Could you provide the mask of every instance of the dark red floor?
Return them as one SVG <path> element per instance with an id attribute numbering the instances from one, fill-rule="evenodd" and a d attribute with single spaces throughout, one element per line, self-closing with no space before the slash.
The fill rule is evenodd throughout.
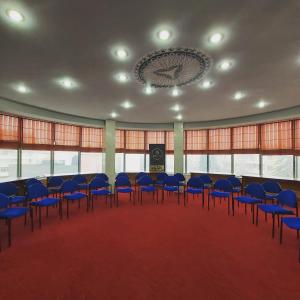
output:
<path id="1" fill-rule="evenodd" d="M 45 219 L 43 228 L 31 233 L 28 226 L 24 228 L 21 220 L 14 223 L 13 232 L 14 239 L 12 247 L 0 252 L 0 299 L 52 299 L 83 299 L 198 299 L 300 299 L 300 265 L 297 259 L 299 242 L 295 233 L 286 229 L 283 245 L 279 245 L 276 231 L 276 240 L 271 239 L 271 224 L 262 221 L 258 228 L 251 224 L 250 215 L 244 216 L 242 208 L 237 212 L 235 217 L 228 217 L 225 203 L 221 206 L 217 200 L 217 206 L 209 211 L 202 209 L 199 200 L 191 201 L 187 208 L 177 206 L 175 199 L 166 201 L 164 205 L 152 204 L 151 199 L 146 200 L 143 206 L 132 206 L 123 198 L 120 208 L 105 208 L 104 203 L 97 202 L 93 213 L 86 213 L 83 206 L 80 211 L 74 204 L 70 212 L 70 219 L 59 221 L 56 215 L 56 211 L 52 210 L 49 219 Z M 5 234 L 5 226 L 1 224 L 1 235 Z"/>

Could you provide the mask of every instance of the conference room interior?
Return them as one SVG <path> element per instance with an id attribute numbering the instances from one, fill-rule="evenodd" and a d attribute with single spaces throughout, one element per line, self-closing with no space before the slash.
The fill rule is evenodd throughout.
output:
<path id="1" fill-rule="evenodd" d="M 300 184 L 300 106 L 299 102 L 300 64 L 300 4 L 297 0 L 277 1 L 197 0 L 177 1 L 55 0 L 47 1 L 19 0 L 1 0 L 0 8 L 0 299 L 292 299 L 300 298 L 300 214 L 299 206 Z"/>

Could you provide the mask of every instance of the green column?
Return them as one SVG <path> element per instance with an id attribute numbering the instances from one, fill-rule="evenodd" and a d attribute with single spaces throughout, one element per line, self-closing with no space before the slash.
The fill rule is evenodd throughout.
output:
<path id="1" fill-rule="evenodd" d="M 184 172 L 183 167 L 184 165 L 183 161 L 184 157 L 184 134 L 183 123 L 181 122 L 175 122 L 174 125 L 174 173 L 178 173 L 176 172 L 182 173 Z"/>
<path id="2" fill-rule="evenodd" d="M 114 182 L 115 174 L 115 140 L 116 122 L 112 120 L 106 120 L 105 135 L 105 148 L 106 146 L 105 153 L 105 173 L 109 176 L 110 180 L 110 184 Z"/>

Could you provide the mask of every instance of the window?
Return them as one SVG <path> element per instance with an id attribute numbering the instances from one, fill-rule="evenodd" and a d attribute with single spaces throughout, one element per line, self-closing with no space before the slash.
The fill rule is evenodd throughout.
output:
<path id="1" fill-rule="evenodd" d="M 300 156 L 296 157 L 296 177 L 299 181 L 300 179 Z"/>
<path id="2" fill-rule="evenodd" d="M 207 155 L 202 155 L 192 154 L 186 156 L 186 171 L 187 173 L 194 172 L 207 172 Z"/>
<path id="3" fill-rule="evenodd" d="M 218 173 L 231 174 L 231 155 L 209 155 L 209 172 L 212 173 Z"/>
<path id="4" fill-rule="evenodd" d="M 17 150 L 4 149 L 0 149 L 0 180 L 3 179 L 5 179 L 17 177 Z"/>
<path id="5" fill-rule="evenodd" d="M 54 173 L 57 174 L 66 174 L 71 173 L 69 174 L 74 174 L 78 173 L 78 152 L 72 151 L 55 151 L 54 154 Z"/>
<path id="6" fill-rule="evenodd" d="M 38 144 L 47 145 L 51 145 L 52 143 L 52 124 L 49 122 L 27 119 L 23 119 L 23 143 L 28 144 L 32 144 L 36 145 Z"/>
<path id="7" fill-rule="evenodd" d="M 64 146 L 79 146 L 80 127 L 76 126 L 63 124 L 55 124 L 55 145 Z"/>
<path id="8" fill-rule="evenodd" d="M 125 154 L 125 172 L 140 172 L 145 170 L 144 165 L 144 154 Z"/>
<path id="9" fill-rule="evenodd" d="M 278 122 L 274 123 L 264 124 L 261 127 L 261 144 L 262 150 L 273 150 L 288 149 L 292 149 L 292 122 L 290 121 L 286 121 L 282 122 Z"/>
<path id="10" fill-rule="evenodd" d="M 145 148 L 145 141 L 144 136 L 145 138 L 145 132 L 140 130 L 128 130 L 126 131 L 125 132 L 125 146 L 126 150 L 144 150 Z"/>
<path id="11" fill-rule="evenodd" d="M 300 150 L 300 120 L 295 120 L 295 148 L 296 150 Z"/>
<path id="12" fill-rule="evenodd" d="M 1 115 L 0 113 L 0 141 L 4 141 L 15 142 L 19 140 L 19 118 L 6 115 Z"/>
<path id="13" fill-rule="evenodd" d="M 25 150 L 22 150 L 22 176 L 25 177 L 29 177 L 44 176 L 50 174 L 50 151 Z"/>
<path id="14" fill-rule="evenodd" d="M 262 158 L 262 172 L 264 177 L 277 178 L 293 178 L 293 156 L 291 155 L 264 155 Z"/>
<path id="15" fill-rule="evenodd" d="M 94 128 L 82 127 L 82 139 L 81 143 L 83 148 L 89 148 L 102 149 L 103 147 L 103 129 L 101 128 Z"/>
<path id="16" fill-rule="evenodd" d="M 210 129 L 209 132 L 209 150 L 230 150 L 231 148 L 231 133 L 230 128 L 222 128 L 218 129 Z"/>
<path id="17" fill-rule="evenodd" d="M 250 125 L 252 126 L 248 126 L 236 127 L 232 129 L 233 141 L 233 143 L 232 148 L 236 150 L 258 149 L 258 126 L 256 125 Z"/>
<path id="18" fill-rule="evenodd" d="M 234 174 L 238 176 L 244 175 L 253 176 L 259 176 L 259 154 L 235 154 L 234 157 Z"/>
<path id="19" fill-rule="evenodd" d="M 149 150 L 149 144 L 165 144 L 165 132 L 163 131 L 150 131 L 146 132 L 147 136 L 146 137 L 147 141 L 146 150 Z"/>
<path id="20" fill-rule="evenodd" d="M 166 173 L 174 173 L 174 155 L 172 154 L 167 154 L 166 157 Z"/>
<path id="21" fill-rule="evenodd" d="M 115 153 L 115 172 L 117 173 L 124 172 L 124 153 Z"/>
<path id="22" fill-rule="evenodd" d="M 185 132 L 185 145 L 186 151 L 192 151 L 207 150 L 207 130 L 188 130 L 186 131 Z"/>
<path id="23" fill-rule="evenodd" d="M 166 151 L 174 151 L 174 132 L 172 131 L 167 131 L 166 134 Z"/>
<path id="24" fill-rule="evenodd" d="M 99 172 L 99 173 L 103 172 L 103 157 L 102 153 L 84 152 L 82 152 L 81 155 L 81 173 L 95 173 Z"/>

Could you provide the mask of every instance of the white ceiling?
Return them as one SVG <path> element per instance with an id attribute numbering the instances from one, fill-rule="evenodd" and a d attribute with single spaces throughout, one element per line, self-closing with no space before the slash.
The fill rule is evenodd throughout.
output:
<path id="1" fill-rule="evenodd" d="M 216 120 L 256 114 L 300 105 L 300 2 L 289 0 L 284 1 L 270 0 L 253 1 L 229 0 L 146 1 L 94 0 L 8 1 L 2 0 L 0 4 L 0 55 L 1 60 L 0 77 L 0 97 L 68 114 L 99 119 L 108 119 L 112 110 L 119 114 L 117 120 L 127 122 L 158 123 L 173 122 L 178 113 L 169 109 L 176 104 L 180 104 L 183 108 L 181 112 L 184 122 Z M 211 89 L 203 90 L 196 84 L 182 88 L 183 94 L 178 97 L 170 97 L 168 89 L 161 89 L 151 96 L 142 93 L 143 86 L 135 80 L 133 70 L 139 59 L 149 52 L 168 47 L 192 47 L 203 51 L 213 58 L 213 66 L 206 77 L 211 79 L 216 83 Z M 165 24 L 170 26 L 173 33 L 171 41 L 164 44 L 153 41 L 153 33 L 160 26 Z M 130 52 L 130 59 L 124 62 L 117 61 L 111 54 L 111 48 L 119 44 L 127 46 Z M 15 25 L 6 18 L 5 11 L 9 7 L 17 9 L 25 15 L 25 21 L 20 25 Z M 66 76 L 75 79 L 79 84 L 77 88 L 67 90 L 58 85 L 56 80 Z M 218 46 L 212 46 L 208 41 L 209 34 L 218 31 L 224 32 L 224 41 Z M 227 58 L 233 59 L 234 63 L 232 69 L 226 72 L 220 72 L 217 67 L 218 62 Z M 127 84 L 121 84 L 114 79 L 114 74 L 120 71 L 129 72 L 132 78 Z M 13 86 L 22 82 L 31 89 L 30 93 L 24 94 L 17 92 Z M 248 94 L 241 102 L 232 99 L 234 93 L 241 90 Z M 255 106 L 261 98 L 271 104 L 260 110 Z M 120 106 L 128 98 L 135 106 L 127 110 Z"/>

